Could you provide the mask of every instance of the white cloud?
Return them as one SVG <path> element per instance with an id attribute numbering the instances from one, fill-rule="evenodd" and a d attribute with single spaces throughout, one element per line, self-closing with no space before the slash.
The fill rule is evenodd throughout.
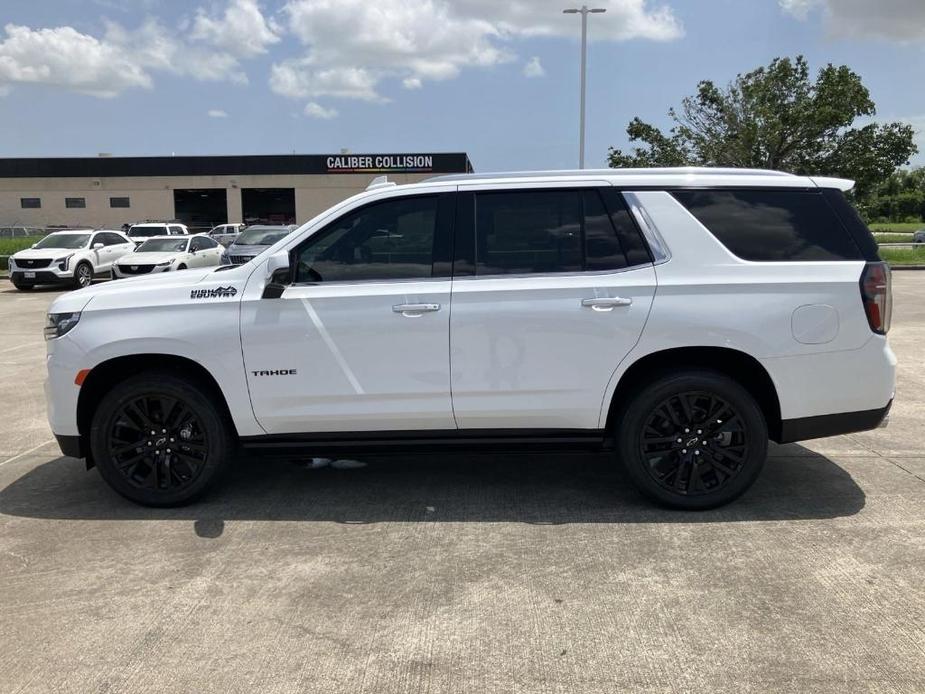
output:
<path id="1" fill-rule="evenodd" d="M 315 102 L 310 102 L 305 106 L 304 113 L 305 115 L 313 118 L 328 120 L 335 118 L 338 114 L 338 111 L 332 108 L 326 108 Z"/>
<path id="2" fill-rule="evenodd" d="M 272 68 L 271 89 L 291 98 L 330 97 L 381 100 L 378 89 L 383 79 L 398 79 L 409 89 L 419 88 L 424 82 L 455 78 L 464 68 L 492 66 L 515 59 L 510 47 L 515 39 L 532 36 L 575 37 L 579 29 L 574 17 L 562 14 L 561 0 L 419 0 L 412 2 L 401 0 L 288 0 L 282 11 L 289 31 L 307 48 L 303 57 L 279 62 Z M 681 24 L 668 7 L 644 0 L 599 0 L 609 11 L 592 19 L 591 40 L 623 40 L 637 38 L 665 41 L 684 35 Z"/>
<path id="3" fill-rule="evenodd" d="M 545 76 L 545 70 L 542 65 L 538 56 L 534 56 L 524 65 L 523 72 L 524 75 L 529 78 L 536 78 Z"/>
<path id="4" fill-rule="evenodd" d="M 207 112 L 208 116 L 212 118 L 227 118 L 229 114 L 225 111 L 220 109 L 212 109 Z"/>
<path id="5" fill-rule="evenodd" d="M 132 88 L 151 88 L 154 82 L 152 72 L 166 72 L 204 81 L 226 81 L 243 84 L 248 81 L 239 61 L 266 51 L 266 47 L 280 40 L 276 31 L 263 16 L 256 0 L 227 0 L 224 11 L 210 14 L 200 9 L 190 27 L 170 28 L 150 17 L 133 30 L 113 21 L 104 21 L 104 33 L 99 37 L 80 32 L 69 26 L 36 29 L 10 24 L 5 27 L 6 37 L 0 40 L 0 96 L 17 83 L 36 83 L 108 98 Z"/>
<path id="6" fill-rule="evenodd" d="M 869 0 L 777 0 L 782 10 L 800 20 L 806 20 L 812 11 L 820 9 L 826 30 L 830 35 L 840 38 L 854 37 L 909 41 L 925 38 L 925 2 L 921 0 L 890 0 L 886 2 L 873 2 Z"/>
<path id="7" fill-rule="evenodd" d="M 190 39 L 198 41 L 204 41 L 234 56 L 251 57 L 265 53 L 270 45 L 277 43 L 281 40 L 274 27 L 265 19 L 256 0 L 231 0 L 221 16 L 209 15 L 202 7 L 198 10 L 190 32 Z"/>
<path id="8" fill-rule="evenodd" d="M 4 28 L 7 37 L 0 43 L 0 85 L 8 89 L 11 83 L 41 83 L 101 97 L 112 97 L 127 88 L 151 88 L 151 78 L 140 65 L 118 47 L 107 41 L 102 41 L 67 27 L 33 30 L 27 27 L 8 24 Z"/>

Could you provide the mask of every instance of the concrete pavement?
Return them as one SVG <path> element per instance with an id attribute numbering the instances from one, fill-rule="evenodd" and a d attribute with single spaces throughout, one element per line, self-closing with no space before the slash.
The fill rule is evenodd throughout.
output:
<path id="1" fill-rule="evenodd" d="M 44 419 L 42 313 L 56 292 L 18 293 L 0 280 L 0 362 L 7 377 L 0 382 L 0 670 L 0 692 L 379 692 L 852 691 L 925 691 L 925 392 L 925 273 L 895 273 L 893 345 L 900 358 L 899 387 L 889 429 L 775 448 L 760 480 L 740 502 L 700 515 L 661 510 L 642 500 L 605 456 L 545 454 L 370 458 L 366 468 L 309 470 L 279 461 L 239 465 L 223 487 L 198 505 L 176 510 L 150 510 L 123 501 L 77 461 L 59 456 Z"/>

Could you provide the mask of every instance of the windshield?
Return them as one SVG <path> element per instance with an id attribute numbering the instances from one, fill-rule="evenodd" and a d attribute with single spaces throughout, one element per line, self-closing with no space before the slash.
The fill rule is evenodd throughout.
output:
<path id="1" fill-rule="evenodd" d="M 128 235 L 134 237 L 148 237 L 162 235 L 166 234 L 166 231 L 164 227 L 156 226 L 133 226 L 128 230 Z"/>
<path id="2" fill-rule="evenodd" d="M 90 234 L 51 234 L 35 244 L 35 248 L 72 249 L 82 248 L 88 243 Z"/>
<path id="3" fill-rule="evenodd" d="M 134 252 L 185 252 L 188 241 L 185 239 L 152 239 L 142 243 Z"/>
<path id="4" fill-rule="evenodd" d="M 261 228 L 255 227 L 247 229 L 237 236 L 235 243 L 237 245 L 253 245 L 268 246 L 272 245 L 289 234 L 290 229 L 283 227 L 267 227 Z"/>

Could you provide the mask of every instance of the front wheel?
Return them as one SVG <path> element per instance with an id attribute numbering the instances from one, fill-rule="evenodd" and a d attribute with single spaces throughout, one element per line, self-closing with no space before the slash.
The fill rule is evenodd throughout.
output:
<path id="1" fill-rule="evenodd" d="M 617 418 L 618 455 L 632 480 L 646 496 L 666 506 L 688 510 L 710 509 L 727 503 L 744 493 L 753 483 L 762 469 L 767 453 L 768 434 L 766 421 L 758 404 L 745 388 L 721 373 L 704 370 L 692 370 L 666 375 L 643 388 L 623 407 Z"/>
<path id="2" fill-rule="evenodd" d="M 90 286 L 92 282 L 93 274 L 93 268 L 88 262 L 79 262 L 74 269 L 74 274 L 73 285 L 78 289 Z"/>
<path id="3" fill-rule="evenodd" d="M 130 500 L 149 506 L 177 506 L 193 500 L 205 491 L 228 465 L 234 446 L 230 421 L 213 403 L 215 399 L 194 383 L 165 373 L 147 373 L 125 380 L 104 396 L 93 417 L 90 435 L 91 449 L 100 474 L 113 489 Z"/>

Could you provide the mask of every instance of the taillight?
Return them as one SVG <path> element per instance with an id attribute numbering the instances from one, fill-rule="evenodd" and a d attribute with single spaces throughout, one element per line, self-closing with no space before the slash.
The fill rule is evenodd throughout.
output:
<path id="1" fill-rule="evenodd" d="M 883 262 L 872 262 L 866 264 L 860 280 L 860 289 L 862 301 L 871 330 L 879 334 L 886 334 L 890 326 L 892 307 L 891 282 L 891 272 L 888 265 Z"/>

